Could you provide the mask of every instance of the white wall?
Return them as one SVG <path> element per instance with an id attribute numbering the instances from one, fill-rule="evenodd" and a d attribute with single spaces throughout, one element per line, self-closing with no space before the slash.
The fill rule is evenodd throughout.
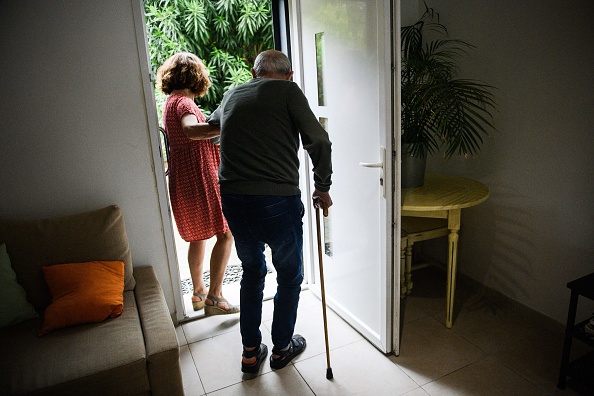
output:
<path id="1" fill-rule="evenodd" d="M 92 0 L 62 1 L 37 1 L 2 0 L 0 4 L 0 129 L 0 216 L 6 218 L 39 218 L 70 214 L 116 204 L 123 208 L 134 265 L 154 265 L 171 311 L 174 312 L 174 301 L 159 202 L 161 197 L 155 180 L 163 173 L 154 171 L 149 125 L 157 123 L 156 118 L 148 115 L 141 76 L 141 62 L 147 62 L 139 54 L 135 27 L 133 17 L 134 0 L 108 2 Z"/>
<path id="2" fill-rule="evenodd" d="M 459 271 L 560 322 L 566 321 L 569 293 L 565 283 L 594 271 L 594 57 L 594 2 L 587 0 L 563 1 L 447 0 L 430 0 L 427 5 L 436 9 L 453 37 L 469 41 L 477 47 L 463 69 L 464 76 L 481 79 L 497 87 L 500 106 L 495 122 L 499 130 L 487 140 L 477 158 L 468 160 L 453 159 L 446 163 L 437 156 L 429 159 L 427 171 L 457 174 L 478 179 L 490 187 L 491 195 L 486 203 L 463 211 L 459 258 Z M 584 316 L 593 313 L 594 305 L 589 300 L 581 299 L 579 315 Z M 431 248 L 440 244 L 432 242 Z"/>

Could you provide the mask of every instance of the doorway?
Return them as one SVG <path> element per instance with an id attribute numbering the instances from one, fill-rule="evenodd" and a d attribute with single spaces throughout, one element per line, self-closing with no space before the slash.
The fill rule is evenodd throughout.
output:
<path id="1" fill-rule="evenodd" d="M 289 1 L 277 0 L 271 3 L 285 10 L 277 20 L 286 38 L 275 47 L 290 55 L 295 73 L 294 80 L 304 92 L 312 108 L 326 126 L 333 144 L 334 185 L 331 192 L 334 202 L 326 229 L 332 235 L 325 235 L 326 247 L 324 265 L 328 306 L 337 313 L 381 351 L 398 353 L 399 335 L 399 299 L 394 297 L 394 286 L 399 284 L 399 262 L 393 253 L 399 250 L 399 189 L 399 173 L 396 164 L 399 140 L 395 132 L 399 130 L 399 78 L 393 75 L 399 68 L 399 60 L 393 49 L 399 47 L 393 28 L 399 26 L 399 2 L 342 0 L 327 2 L 312 0 Z M 311 239 L 315 238 L 313 209 L 310 200 L 312 182 L 309 161 L 305 151 L 301 150 L 300 186 L 306 210 L 304 221 L 304 269 L 308 287 L 315 293 L 319 293 L 319 275 L 314 267 L 316 252 Z M 321 81 L 323 102 L 319 98 Z M 179 258 L 179 268 L 186 261 Z M 363 29 L 351 29 L 360 25 Z"/>
<path id="2" fill-rule="evenodd" d="M 204 310 L 193 311 L 191 300 L 193 289 L 187 258 L 189 243 L 183 240 L 179 235 L 173 216 L 172 217 L 173 229 L 174 233 L 176 253 L 177 256 L 185 316 L 189 320 L 199 318 L 204 316 Z M 225 276 L 223 282 L 223 294 L 228 301 L 232 304 L 239 304 L 240 297 L 239 293 L 241 276 L 242 273 L 241 264 L 234 246 L 225 272 Z M 276 291 L 275 287 L 276 283 L 274 269 L 271 264 L 271 253 L 268 246 L 265 251 L 266 260 L 268 271 L 266 278 L 264 294 L 264 300 L 273 298 Z M 205 257 L 203 277 L 208 288 L 210 282 L 210 265 L 208 260 L 213 247 L 216 241 L 216 236 L 207 241 L 206 253 Z"/>
<path id="3" fill-rule="evenodd" d="M 261 50 L 273 47 L 272 4 L 269 0 L 240 0 L 231 2 L 191 0 L 166 1 L 160 0 L 143 0 L 149 57 L 153 76 L 156 76 L 157 69 L 168 57 L 175 53 L 185 51 L 198 55 L 209 68 L 212 85 L 205 96 L 196 100 L 198 107 L 207 116 L 215 109 L 226 91 L 251 79 L 250 69 L 256 56 Z M 173 237 L 176 263 L 171 266 L 171 273 L 174 284 L 179 283 L 179 289 L 175 296 L 179 311 L 183 311 L 183 320 L 198 318 L 204 315 L 204 309 L 194 313 L 191 302 L 193 288 L 187 258 L 189 243 L 180 238 L 168 198 L 167 202 Z M 239 304 L 239 282 L 242 272 L 241 264 L 234 247 L 228 263 L 223 283 L 223 295 L 233 304 Z M 275 282 L 270 250 L 266 249 L 265 253 L 269 267 L 264 298 L 271 298 L 274 294 Z M 203 277 L 207 286 L 210 282 L 210 255 L 216 240 L 216 236 L 207 241 Z M 168 186 L 167 173 L 168 153 L 166 135 L 161 127 L 161 152 L 165 173 L 165 182 Z M 162 126 L 161 113 L 166 97 L 155 87 L 155 99 L 160 126 Z"/>

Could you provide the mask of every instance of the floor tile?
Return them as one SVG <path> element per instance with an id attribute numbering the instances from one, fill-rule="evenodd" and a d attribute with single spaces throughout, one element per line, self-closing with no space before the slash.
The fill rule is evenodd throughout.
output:
<path id="1" fill-rule="evenodd" d="M 190 344 L 189 347 L 206 393 L 209 393 L 239 383 L 244 380 L 253 378 L 257 375 L 245 374 L 241 372 L 241 357 L 242 347 L 241 338 L 239 330 L 235 330 L 211 338 Z M 262 326 L 261 328 L 264 344 L 271 345 L 270 333 Z M 259 375 L 271 371 L 269 364 L 265 363 L 262 364 Z"/>
<path id="2" fill-rule="evenodd" d="M 576 383 L 575 381 L 568 377 L 566 384 L 566 388 L 562 390 L 555 387 L 552 392 L 546 394 L 560 396 L 590 396 L 594 395 L 594 390 L 591 386 L 587 387 L 580 383 Z"/>
<path id="3" fill-rule="evenodd" d="M 429 394 L 421 387 L 420 387 L 416 389 L 403 395 L 404 396 L 429 396 Z"/>
<path id="4" fill-rule="evenodd" d="M 320 300 L 309 291 L 302 291 L 298 311 L 297 322 L 295 328 L 295 333 L 300 334 L 306 338 L 308 344 L 306 350 L 293 361 L 296 362 L 320 354 L 325 354 L 326 348 L 322 308 Z M 364 338 L 331 310 L 327 308 L 328 345 L 331 350 L 362 340 Z M 271 331 L 272 319 L 263 323 Z"/>
<path id="5" fill-rule="evenodd" d="M 489 357 L 467 366 L 428 384 L 424 385 L 423 389 L 432 396 L 452 395 L 452 390 L 455 390 L 455 394 L 462 395 L 500 396 L 505 395 L 539 396 L 547 394 L 530 382 L 493 358 Z"/>
<path id="6" fill-rule="evenodd" d="M 420 309 L 427 314 L 434 316 L 445 323 L 446 301 L 446 294 L 447 278 L 445 268 L 429 266 L 413 271 L 414 286 L 411 294 L 407 296 L 405 300 Z M 474 289 L 467 287 L 463 282 L 458 282 L 455 289 L 454 306 L 454 310 L 453 314 L 455 323 L 458 314 L 467 299 L 474 293 Z"/>
<path id="7" fill-rule="evenodd" d="M 562 337 L 542 328 L 541 332 L 504 349 L 494 355 L 495 358 L 539 387 L 546 392 L 551 394 L 557 391 L 556 387 L 558 379 L 563 343 Z M 573 348 L 572 358 L 579 356 L 591 349 L 582 344 L 583 348 L 579 346 L 580 342 L 575 342 L 575 348 Z M 567 389 L 566 394 L 580 394 L 577 392 L 573 393 L 571 389 Z"/>
<path id="8" fill-rule="evenodd" d="M 262 322 L 270 320 L 272 320 L 273 316 L 274 303 L 273 299 L 268 299 L 263 302 L 262 309 Z"/>
<path id="9" fill-rule="evenodd" d="M 413 287 L 411 293 L 405 298 L 428 314 L 434 314 L 441 311 L 445 312 L 446 280 L 446 272 L 434 267 L 427 267 L 412 271 L 412 275 Z"/>
<path id="10" fill-rule="evenodd" d="M 184 333 L 182 325 L 178 325 L 175 327 L 176 333 L 176 335 L 178 340 L 178 344 L 181 346 L 187 345 L 187 341 Z"/>
<path id="11" fill-rule="evenodd" d="M 418 384 L 423 385 L 459 369 L 484 357 L 485 353 L 476 346 L 439 322 L 430 316 L 405 325 L 401 334 L 400 356 L 389 358 L 394 362 Z"/>
<path id="12" fill-rule="evenodd" d="M 465 303 L 465 307 L 461 311 L 456 318 L 452 329 L 457 333 L 463 336 L 488 353 L 493 353 L 502 348 L 516 343 L 526 338 L 531 335 L 538 333 L 539 329 L 531 324 L 526 318 L 514 312 L 508 307 L 478 293 L 471 299 Z"/>
<path id="13" fill-rule="evenodd" d="M 428 314 L 424 311 L 417 305 L 411 302 L 409 298 L 404 298 L 406 299 L 401 300 L 401 314 L 403 317 L 403 323 L 405 324 L 428 316 Z"/>
<path id="14" fill-rule="evenodd" d="M 326 379 L 327 363 L 325 355 L 319 355 L 294 363 L 295 367 L 300 373 L 316 395 L 401 395 L 418 388 L 417 384 L 366 340 L 362 340 L 331 351 L 331 366 L 334 378 L 330 380 Z"/>
<path id="15" fill-rule="evenodd" d="M 180 349 L 180 363 L 182 371 L 182 377 L 185 396 L 199 396 L 205 394 L 204 389 L 194 362 L 189 346 L 182 346 Z"/>
<path id="16" fill-rule="evenodd" d="M 230 332 L 239 330 L 239 314 L 234 314 L 230 315 L 218 315 L 205 317 L 182 324 L 183 330 L 188 343 L 189 344 Z"/>
<path id="17" fill-rule="evenodd" d="M 239 315 L 203 318 L 175 327 L 180 346 L 180 358 L 185 391 L 188 396 L 215 395 L 400 395 L 414 396 L 465 395 L 587 395 L 592 393 L 568 387 L 564 392 L 556 388 L 563 333 L 554 333 L 531 319 L 524 312 L 461 284 L 457 287 L 453 329 L 446 329 L 443 323 L 445 314 L 445 274 L 438 269 L 426 268 L 413 272 L 414 291 L 402 301 L 402 323 L 400 356 L 385 356 L 328 308 L 328 323 L 331 365 L 334 375 L 332 382 L 326 379 L 326 356 L 321 301 L 306 289 L 301 293 L 296 332 L 304 335 L 308 343 L 306 350 L 283 370 L 271 370 L 268 361 L 264 362 L 258 375 L 244 375 L 240 370 L 241 341 L 239 331 Z M 264 342 L 272 349 L 270 330 L 274 306 L 273 299 L 264 300 L 262 330 Z M 576 343 L 572 353 L 578 356 L 591 349 L 580 343 Z"/>
<path id="18" fill-rule="evenodd" d="M 308 385 L 293 366 L 288 366 L 280 370 L 266 373 L 258 377 L 254 380 L 247 380 L 235 385 L 210 393 L 209 396 L 246 396 L 250 395 L 259 396 L 294 395 L 305 396 L 314 395 Z"/>

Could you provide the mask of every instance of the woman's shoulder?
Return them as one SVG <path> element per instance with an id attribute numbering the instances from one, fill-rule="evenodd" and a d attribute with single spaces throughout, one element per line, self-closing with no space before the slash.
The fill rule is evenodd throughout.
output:
<path id="1" fill-rule="evenodd" d="M 184 95 L 175 93 L 171 93 L 167 98 L 167 102 L 176 103 L 190 103 L 194 104 L 194 101 L 188 97 Z"/>
<path id="2" fill-rule="evenodd" d="M 171 107 L 178 107 L 180 103 L 184 103 L 186 99 L 190 99 L 182 95 L 171 93 L 166 99 L 166 106 Z"/>

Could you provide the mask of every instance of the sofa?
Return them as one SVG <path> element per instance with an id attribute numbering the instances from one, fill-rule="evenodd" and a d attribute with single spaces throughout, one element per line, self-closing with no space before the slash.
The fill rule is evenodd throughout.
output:
<path id="1" fill-rule="evenodd" d="M 151 266 L 133 266 L 122 211 L 118 206 L 112 205 L 101 209 L 59 218 L 23 221 L 0 219 L 0 246 L 4 254 L 0 271 L 0 313 L 2 325 L 0 331 L 0 395 L 32 394 L 41 395 L 183 395 L 183 391 L 177 335 L 161 287 Z"/>

